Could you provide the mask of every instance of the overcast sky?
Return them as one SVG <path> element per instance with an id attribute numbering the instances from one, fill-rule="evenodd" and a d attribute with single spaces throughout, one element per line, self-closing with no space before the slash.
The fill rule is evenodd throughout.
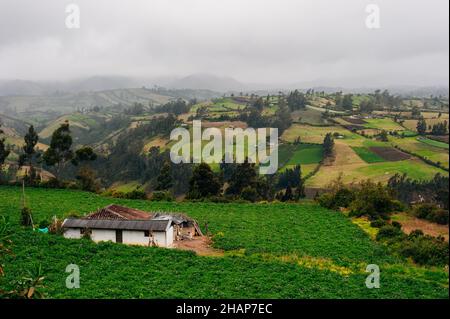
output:
<path id="1" fill-rule="evenodd" d="M 97 75 L 119 75 L 151 78 L 161 76 L 184 76 L 194 73 L 208 73 L 221 76 L 229 76 L 243 82 L 270 83 L 290 83 L 313 82 L 325 85 L 360 86 L 381 85 L 448 85 L 449 73 L 449 0 L 193 0 L 0 0 L 0 79 L 60 80 Z M 72 2 L 80 6 L 80 29 L 67 29 L 65 7 Z M 367 14 L 364 9 L 371 2 L 380 6 L 380 29 L 368 29 L 365 24 Z"/>

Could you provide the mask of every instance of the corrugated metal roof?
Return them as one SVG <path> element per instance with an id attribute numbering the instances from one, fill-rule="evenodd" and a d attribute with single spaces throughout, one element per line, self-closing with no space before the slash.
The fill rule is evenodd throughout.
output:
<path id="1" fill-rule="evenodd" d="M 110 229 L 133 230 L 165 231 L 169 227 L 172 222 L 171 220 L 115 220 L 93 219 L 78 219 L 70 218 L 65 220 L 62 226 L 64 228 L 78 228 L 101 229 Z"/>

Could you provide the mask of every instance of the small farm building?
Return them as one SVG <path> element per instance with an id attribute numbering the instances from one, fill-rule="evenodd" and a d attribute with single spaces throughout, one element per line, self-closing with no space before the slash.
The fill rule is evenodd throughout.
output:
<path id="1" fill-rule="evenodd" d="M 62 225 L 64 232 L 64 237 L 78 239 L 88 235 L 94 241 L 111 241 L 117 243 L 136 245 L 167 247 L 171 247 L 176 240 L 186 240 L 191 239 L 196 236 L 203 236 L 197 222 L 181 213 L 155 212 L 153 213 L 116 205 L 109 205 L 94 212 L 82 218 L 69 218 L 64 221 Z"/>

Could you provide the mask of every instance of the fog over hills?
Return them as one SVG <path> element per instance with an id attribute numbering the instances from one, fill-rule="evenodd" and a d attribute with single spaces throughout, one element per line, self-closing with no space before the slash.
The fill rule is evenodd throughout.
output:
<path id="1" fill-rule="evenodd" d="M 42 96 L 66 93 L 95 92 L 119 89 L 140 88 L 144 87 L 148 88 L 161 87 L 169 89 L 208 90 L 221 94 L 235 92 L 254 92 L 259 94 L 272 93 L 297 89 L 302 90 L 313 89 L 317 91 L 334 92 L 338 91 L 356 93 L 370 93 L 377 89 L 387 89 L 395 94 L 420 97 L 433 95 L 449 96 L 448 86 L 441 85 L 431 86 L 404 85 L 356 86 L 350 86 L 328 85 L 334 82 L 328 80 L 318 81 L 287 83 L 245 83 L 228 76 L 220 76 L 204 73 L 198 73 L 182 77 L 156 77 L 141 78 L 122 76 L 95 76 L 65 81 L 51 81 L 7 80 L 0 80 L 0 96 Z"/>

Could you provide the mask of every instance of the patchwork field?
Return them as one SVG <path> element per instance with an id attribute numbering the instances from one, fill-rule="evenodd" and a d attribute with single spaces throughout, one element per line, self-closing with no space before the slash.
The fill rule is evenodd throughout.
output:
<path id="1" fill-rule="evenodd" d="M 393 145 L 398 145 L 402 149 L 429 159 L 434 162 L 438 162 L 448 168 L 449 166 L 449 161 L 448 144 L 423 138 L 416 137 L 404 138 L 393 138 L 393 137 L 389 139 Z M 439 145 L 439 147 L 436 146 Z M 447 146 L 447 148 L 444 147 Z"/>
<path id="2" fill-rule="evenodd" d="M 376 129 L 390 131 L 400 131 L 404 130 L 404 127 L 389 118 L 384 118 L 380 119 L 376 118 L 378 119 L 365 119 L 366 124 L 363 126 L 367 128 Z"/>
<path id="3" fill-rule="evenodd" d="M 418 120 L 414 119 L 408 119 L 403 121 L 403 126 L 410 130 L 415 131 L 416 131 L 417 127 L 417 124 Z M 449 121 L 447 117 L 447 119 L 441 118 L 428 118 L 424 120 L 426 121 L 427 126 L 432 126 L 439 123 L 443 123 L 445 121 Z"/>
<path id="4" fill-rule="evenodd" d="M 340 165 L 322 166 L 318 173 L 306 181 L 306 185 L 310 187 L 324 187 L 331 181 L 336 178 L 341 174 L 345 183 L 357 182 L 363 180 L 370 179 L 377 182 L 386 182 L 389 178 L 397 173 L 402 174 L 406 174 L 413 179 L 422 180 L 429 180 L 433 178 L 435 174 L 440 173 L 445 176 L 448 176 L 448 172 L 445 171 L 426 164 L 422 161 L 416 158 L 407 160 L 392 162 L 382 162 L 369 164 L 365 162 L 361 164 L 350 164 Z"/>
<path id="5" fill-rule="evenodd" d="M 312 203 L 292 204 L 244 204 L 170 203 L 111 199 L 80 191 L 40 189 L 26 189 L 27 201 L 33 211 L 35 220 L 47 219 L 55 215 L 60 217 L 73 210 L 85 213 L 106 205 L 114 203 L 151 211 L 181 211 L 197 219 L 201 226 L 207 221 L 216 248 L 224 251 L 223 256 L 197 256 L 190 252 L 158 248 L 134 247 L 109 243 L 96 244 L 86 240 L 70 240 L 54 235 L 44 234 L 20 228 L 18 224 L 21 189 L 13 187 L 0 187 L 0 215 L 9 217 L 14 233 L 12 237 L 14 255 L 7 255 L 4 261 L 6 276 L 0 279 L 1 288 L 9 288 L 10 280 L 24 276 L 25 270 L 34 267 L 37 261 L 41 264 L 45 277 L 45 291 L 50 298 L 270 298 L 448 298 L 448 274 L 444 269 L 416 267 L 387 253 L 384 247 L 371 240 L 366 233 L 342 214 L 321 208 Z M 368 263 L 377 263 L 383 271 L 382 285 L 380 289 L 367 289 L 364 284 L 367 274 L 364 269 Z M 71 263 L 79 264 L 81 275 L 80 289 L 65 289 L 66 266 Z"/>
<path id="6" fill-rule="evenodd" d="M 363 138 L 356 134 L 351 132 L 342 127 L 338 126 L 313 126 L 302 124 L 293 124 L 290 128 L 285 131 L 281 137 L 282 140 L 290 142 L 294 142 L 299 136 L 301 141 L 301 142 L 310 143 L 315 143 L 319 144 L 323 143 L 323 139 L 327 133 L 337 133 L 341 135 L 346 139 L 353 140 L 357 140 Z"/>

